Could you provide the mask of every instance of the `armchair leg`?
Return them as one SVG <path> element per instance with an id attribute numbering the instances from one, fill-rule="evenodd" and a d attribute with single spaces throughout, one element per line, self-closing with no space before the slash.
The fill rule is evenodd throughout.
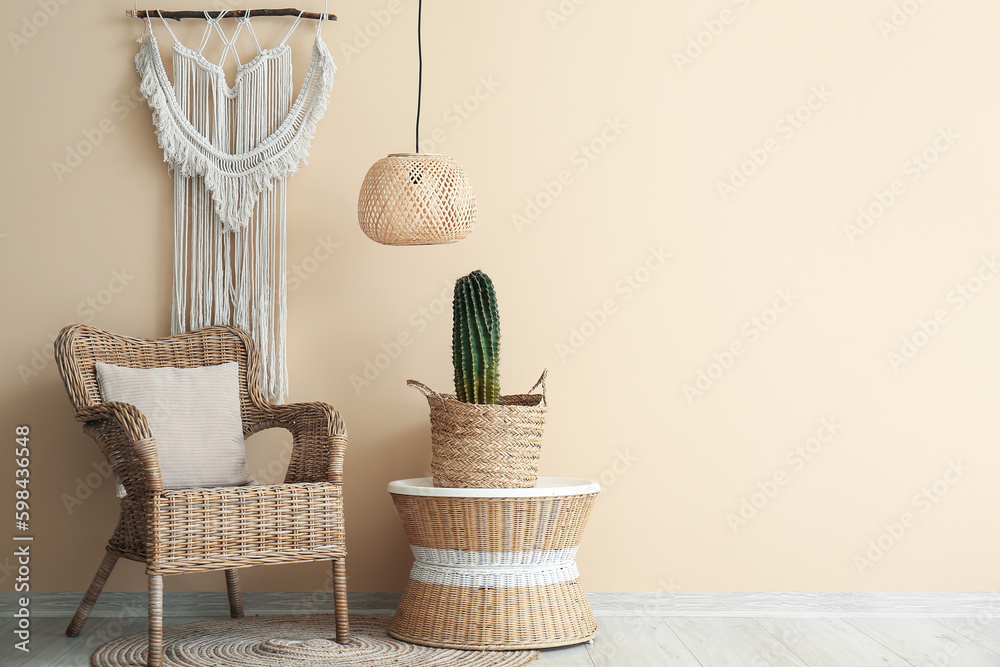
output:
<path id="1" fill-rule="evenodd" d="M 231 617 L 235 619 L 245 618 L 244 609 L 241 594 L 238 571 L 235 568 L 225 569 L 225 574 Z"/>
<path id="2" fill-rule="evenodd" d="M 347 593 L 346 558 L 342 557 L 333 560 L 333 589 L 335 609 L 336 635 L 336 642 L 342 644 L 350 644 Z"/>
<path id="3" fill-rule="evenodd" d="M 163 579 L 162 575 L 149 575 L 148 580 L 148 623 L 149 621 L 147 667 L 162 667 L 163 659 Z"/>
<path id="4" fill-rule="evenodd" d="M 72 637 L 78 636 L 82 629 L 102 590 L 111 572 L 119 559 L 120 555 L 108 550 L 91 584 L 66 631 L 66 635 Z"/>

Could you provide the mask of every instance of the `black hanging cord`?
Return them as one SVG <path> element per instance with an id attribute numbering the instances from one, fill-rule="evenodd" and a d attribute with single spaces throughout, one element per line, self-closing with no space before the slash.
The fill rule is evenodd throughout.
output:
<path id="1" fill-rule="evenodd" d="M 418 20 L 417 24 L 418 32 L 417 36 L 418 48 L 419 71 L 418 78 L 418 94 L 416 120 L 415 141 L 415 152 L 420 153 L 419 140 L 419 129 L 422 89 L 422 53 L 421 32 L 422 0 L 418 0 Z"/>

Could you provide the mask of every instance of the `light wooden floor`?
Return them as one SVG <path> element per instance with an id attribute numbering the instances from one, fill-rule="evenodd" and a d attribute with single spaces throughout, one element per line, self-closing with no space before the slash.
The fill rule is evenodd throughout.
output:
<path id="1" fill-rule="evenodd" d="M 534 664 L 573 667 L 1000 667 L 1000 619 L 981 620 L 956 618 L 769 618 L 647 617 L 598 616 L 600 634 L 592 644 L 543 651 L 541 659 Z M 12 620 L 0 619 L 0 666 L 9 667 L 24 665 L 43 667 L 87 667 L 92 650 L 112 637 L 145 631 L 145 618 L 91 618 L 80 638 L 68 638 L 63 634 L 69 618 L 44 617 L 32 619 L 32 652 L 28 656 L 12 648 Z M 165 618 L 166 626 L 198 621 L 208 617 Z"/>

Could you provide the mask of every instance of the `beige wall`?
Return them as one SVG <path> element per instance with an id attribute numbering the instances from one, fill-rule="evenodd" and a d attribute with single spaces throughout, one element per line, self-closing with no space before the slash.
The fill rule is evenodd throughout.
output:
<path id="1" fill-rule="evenodd" d="M 389 152 L 413 150 L 416 3 L 366 0 L 331 3 L 341 20 L 323 33 L 340 66 L 328 115 L 319 126 L 309 163 L 290 183 L 288 261 L 305 271 L 289 293 L 291 400 L 326 400 L 342 410 L 351 433 L 346 486 L 352 590 L 400 590 L 411 560 L 384 485 L 426 472 L 430 449 L 426 401 L 404 383 L 412 377 L 444 390 L 450 381 L 450 313 L 439 299 L 450 280 L 479 267 L 497 284 L 503 320 L 504 392 L 523 392 L 547 366 L 551 407 L 542 461 L 542 474 L 598 478 L 605 484 L 578 560 L 589 590 L 988 590 L 997 586 L 999 484 L 997 310 L 1000 300 L 997 175 L 1000 6 L 975 0 L 721 1 L 426 2 L 423 135 L 464 164 L 478 191 L 481 221 L 471 238 L 450 247 L 386 248 L 368 241 L 356 226 L 356 192 L 369 165 Z M 168 332 L 171 259 L 171 187 L 145 105 L 129 102 L 137 84 L 132 62 L 141 25 L 122 16 L 130 1 L 15 0 L 0 5 L 4 129 L 2 237 L 2 433 L 12 442 L 15 423 L 31 425 L 35 590 L 82 590 L 90 580 L 117 515 L 111 482 L 85 487 L 99 453 L 74 421 L 50 355 L 51 339 L 64 324 L 83 320 L 126 335 L 161 336 Z M 243 579 L 250 590 L 310 590 L 322 585 L 326 570 L 320 565 L 254 570 Z M 277 434 L 252 443 L 252 468 L 262 479 L 277 479 L 286 438 Z M 351 384 L 402 333 L 413 341 L 360 391 Z M 108 590 L 142 590 L 142 567 L 128 562 L 114 574 Z M 174 578 L 171 590 L 220 589 L 219 576 Z M 0 505 L 14 502 L 9 446 L 0 483 Z M 892 204 L 866 228 L 852 228 L 861 206 L 879 213 L 879 197 Z M 68 172 L 53 167 L 77 146 L 87 154 Z M 3 547 L 0 580 L 11 590 L 9 547 Z M 260 21 L 262 37 L 277 35 L 287 23 Z M 301 56 L 310 42 L 308 27 L 292 40 Z M 195 43 L 202 25 L 187 21 L 181 32 Z M 198 2 L 162 0 L 163 8 L 190 8 Z"/>

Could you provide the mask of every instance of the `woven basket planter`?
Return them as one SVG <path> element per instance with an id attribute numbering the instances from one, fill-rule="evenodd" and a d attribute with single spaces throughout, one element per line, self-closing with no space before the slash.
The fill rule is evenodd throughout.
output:
<path id="1" fill-rule="evenodd" d="M 411 380 L 407 383 L 425 395 L 430 407 L 432 450 L 431 470 L 435 486 L 466 488 L 517 488 L 532 487 L 536 484 L 546 409 L 545 384 L 546 371 L 528 394 L 501 396 L 499 405 L 470 404 L 458 400 L 454 394 L 440 394 L 419 382 Z M 541 386 L 541 394 L 529 393 Z"/>

